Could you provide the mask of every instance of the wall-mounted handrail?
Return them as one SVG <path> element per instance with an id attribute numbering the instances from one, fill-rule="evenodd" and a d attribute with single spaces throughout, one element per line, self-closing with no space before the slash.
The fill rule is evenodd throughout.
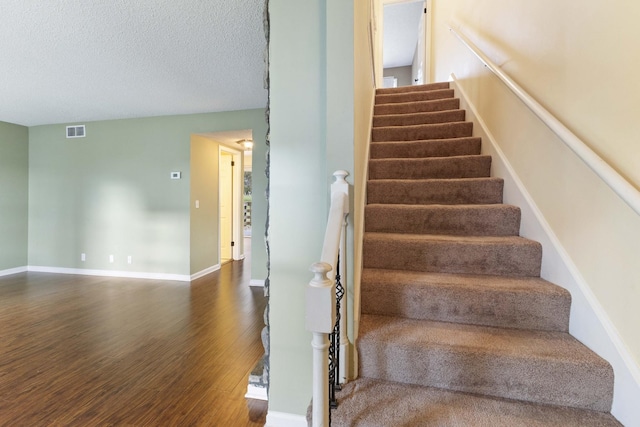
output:
<path id="1" fill-rule="evenodd" d="M 312 332 L 313 362 L 313 389 L 312 422 L 313 427 L 326 427 L 330 425 L 329 404 L 336 404 L 333 400 L 335 388 L 346 376 L 348 340 L 346 336 L 346 288 L 344 284 L 346 259 L 346 218 L 349 212 L 349 185 L 345 179 L 349 172 L 340 170 L 334 173 L 335 181 L 331 186 L 331 202 L 320 262 L 312 264 L 311 271 L 315 274 L 307 287 L 306 300 L 306 329 Z"/>
<path id="2" fill-rule="evenodd" d="M 450 26 L 450 31 L 492 72 L 548 127 L 553 132 L 595 173 L 626 203 L 640 216 L 640 191 L 613 168 L 539 103 L 514 81 L 467 37 Z"/>

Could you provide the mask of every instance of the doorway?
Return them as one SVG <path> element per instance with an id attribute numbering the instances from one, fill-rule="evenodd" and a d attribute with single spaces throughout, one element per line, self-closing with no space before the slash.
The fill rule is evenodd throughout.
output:
<path id="1" fill-rule="evenodd" d="M 219 202 L 220 252 L 221 263 L 225 263 L 232 260 L 232 246 L 234 242 L 232 238 L 233 230 L 233 154 L 224 151 L 220 151 L 219 187 Z"/>
<path id="2" fill-rule="evenodd" d="M 219 221 L 220 263 L 223 264 L 235 260 L 239 260 L 243 258 L 242 213 L 241 202 L 242 204 L 242 168 L 241 153 L 221 146 L 219 152 Z"/>
<path id="3" fill-rule="evenodd" d="M 384 87 L 394 87 L 430 83 L 430 12 L 429 7 L 431 2 L 427 0 L 383 0 L 383 46 L 382 50 L 383 82 Z"/>

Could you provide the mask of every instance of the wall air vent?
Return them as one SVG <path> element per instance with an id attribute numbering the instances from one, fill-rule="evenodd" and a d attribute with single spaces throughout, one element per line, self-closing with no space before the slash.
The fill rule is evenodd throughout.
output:
<path id="1" fill-rule="evenodd" d="M 75 126 L 67 126 L 66 129 L 66 137 L 69 138 L 78 138 L 85 137 L 86 135 L 85 125 L 77 125 Z"/>

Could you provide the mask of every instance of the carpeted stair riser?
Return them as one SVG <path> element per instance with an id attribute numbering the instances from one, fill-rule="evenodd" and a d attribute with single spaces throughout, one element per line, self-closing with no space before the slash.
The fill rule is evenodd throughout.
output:
<path id="1" fill-rule="evenodd" d="M 452 138 L 468 137 L 472 136 L 473 124 L 470 122 L 454 122 L 452 123 L 432 124 L 405 126 L 394 126 L 373 128 L 372 133 L 372 142 L 404 141 Z"/>
<path id="2" fill-rule="evenodd" d="M 443 99 L 429 100 L 425 101 L 400 103 L 384 104 L 374 105 L 374 116 L 383 115 L 388 115 L 410 113 L 418 113 L 453 110 L 459 109 L 460 105 L 460 100 L 457 98 L 445 98 Z"/>
<path id="3" fill-rule="evenodd" d="M 596 411 L 581 410 L 567 407 L 535 405 L 527 402 L 521 402 L 486 396 L 452 392 L 436 388 L 415 386 L 364 378 L 343 385 L 338 395 L 339 407 L 332 411 L 332 427 L 388 427 L 393 426 L 414 427 L 580 427 L 618 427 L 622 426 L 611 415 Z"/>
<path id="4" fill-rule="evenodd" d="M 419 235 L 413 235 L 389 233 L 376 233 L 366 232 L 364 236 L 363 249 L 363 267 L 369 268 L 448 273 L 527 276 L 538 277 L 540 272 L 542 249 L 538 242 L 519 237 Z"/>
<path id="5" fill-rule="evenodd" d="M 426 91 L 446 89 L 450 88 L 450 82 L 435 82 L 437 83 L 432 83 L 420 85 L 403 86 L 392 88 L 380 88 L 376 89 L 376 93 L 381 95 L 386 94 L 403 93 L 421 91 Z"/>
<path id="6" fill-rule="evenodd" d="M 370 143 L 370 159 L 399 158 L 414 158 L 439 157 L 469 155 L 476 155 L 481 153 L 481 139 L 476 137 L 462 137 L 464 138 L 442 139 L 411 141 L 376 142 Z"/>
<path id="7" fill-rule="evenodd" d="M 404 205 L 370 204 L 365 207 L 365 231 L 372 232 L 454 235 L 489 236 L 515 236 L 519 233 L 521 213 L 518 207 L 503 204 L 487 205 Z"/>
<path id="8" fill-rule="evenodd" d="M 369 179 L 423 179 L 446 178 L 470 178 L 489 177 L 491 165 L 491 156 L 473 155 L 475 156 L 469 156 L 444 157 L 421 159 L 371 159 L 369 165 Z"/>
<path id="9" fill-rule="evenodd" d="M 463 179 L 433 179 L 411 180 L 369 180 L 367 186 L 367 203 L 376 204 L 493 204 L 502 203 L 503 180 L 499 178 L 467 178 Z"/>
<path id="10" fill-rule="evenodd" d="M 454 98 L 454 91 L 451 89 L 438 89 L 440 90 L 421 91 L 401 93 L 381 94 L 377 94 L 375 97 L 375 104 L 381 104 L 400 103 L 425 101 L 450 98 Z"/>
<path id="11" fill-rule="evenodd" d="M 373 127 L 406 126 L 424 124 L 446 123 L 453 122 L 463 122 L 465 119 L 465 110 L 453 110 L 449 111 L 427 112 L 422 113 L 406 114 L 400 114 L 378 115 L 374 116 L 373 121 Z"/>
<path id="12" fill-rule="evenodd" d="M 361 293 L 361 303 L 362 313 L 447 322 L 511 328 L 555 331 L 568 332 L 571 297 L 567 290 L 539 278 L 474 275 L 459 275 L 392 270 L 366 269 L 362 272 Z"/>
<path id="13" fill-rule="evenodd" d="M 361 361 L 360 375 L 364 377 L 521 400 L 543 404 L 554 404 L 607 412 L 611 406 L 613 386 L 613 373 L 610 365 L 566 333 L 558 332 L 522 330 L 417 320 L 386 316 L 363 315 L 361 319 L 358 349 Z"/>

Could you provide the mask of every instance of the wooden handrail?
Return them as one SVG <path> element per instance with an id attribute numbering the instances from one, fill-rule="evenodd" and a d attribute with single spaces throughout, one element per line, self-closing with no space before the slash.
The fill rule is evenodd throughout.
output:
<path id="1" fill-rule="evenodd" d="M 511 78 L 467 37 L 450 26 L 450 31 L 493 73 L 549 128 L 553 132 L 595 173 L 629 206 L 640 216 L 640 191 L 613 168 L 539 103 Z"/>
<path id="2" fill-rule="evenodd" d="M 349 213 L 348 184 L 345 179 L 349 173 L 340 169 L 333 174 L 336 180 L 331 187 L 331 202 L 329 215 L 322 250 L 321 261 L 331 265 L 333 269 L 329 274 L 335 276 L 336 272 L 335 269 L 340 249 L 341 238 L 343 234 L 343 227 L 345 215 Z"/>

